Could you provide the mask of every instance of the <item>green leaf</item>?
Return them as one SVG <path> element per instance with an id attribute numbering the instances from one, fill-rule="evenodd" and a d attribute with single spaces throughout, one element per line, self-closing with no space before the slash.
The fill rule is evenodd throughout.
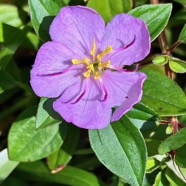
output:
<path id="1" fill-rule="evenodd" d="M 185 186 L 185 183 L 174 174 L 170 169 L 166 169 L 165 175 L 167 179 L 170 183 L 171 186 Z"/>
<path id="2" fill-rule="evenodd" d="M 106 21 L 104 22 L 109 22 L 113 16 L 120 13 L 127 12 L 132 9 L 133 3 L 133 1 L 131 0 L 117 0 L 113 1 L 103 0 L 88 0 L 87 6 L 92 8 L 96 10 L 103 18 Z"/>
<path id="3" fill-rule="evenodd" d="M 59 124 L 62 122 L 62 119 L 60 115 L 54 111 L 53 106 L 53 101 L 55 100 L 46 98 L 41 98 L 40 101 L 37 112 L 36 119 L 36 129 L 40 128 L 40 127 L 42 128 L 48 126 L 48 125 Z"/>
<path id="4" fill-rule="evenodd" d="M 137 104 L 126 114 L 127 116 L 134 125 L 139 129 L 143 130 L 147 130 L 154 127 L 158 118 L 158 115 L 154 110 L 140 102 L 140 103 Z"/>
<path id="5" fill-rule="evenodd" d="M 74 152 L 79 141 L 80 132 L 79 128 L 71 124 L 67 124 L 67 135 L 63 144 L 61 148 L 57 151 L 49 156 L 48 159 L 47 163 L 50 169 L 53 170 L 60 166 L 66 166 L 68 164 L 72 157 L 72 155 Z"/>
<path id="6" fill-rule="evenodd" d="M 185 24 L 181 31 L 180 35 L 179 36 L 178 40 L 185 44 L 186 44 L 186 24 Z"/>
<path id="7" fill-rule="evenodd" d="M 0 48 L 0 67 L 4 69 L 6 68 L 10 60 L 18 48 L 26 37 L 27 34 L 31 28 L 27 26 L 22 29 L 15 28 L 11 26 L 7 25 L 3 23 L 0 23 L 0 42 L 2 42 L 2 46 Z"/>
<path id="8" fill-rule="evenodd" d="M 0 94 L 7 90 L 12 88 L 15 87 L 15 82 L 14 80 L 9 73 L 3 70 L 0 70 Z"/>
<path id="9" fill-rule="evenodd" d="M 62 7 L 66 5 L 66 3 L 62 0 L 55 0 L 51 1 L 45 0 L 30 0 L 29 3 L 31 20 L 36 33 L 41 39 L 45 41 L 50 40 L 49 32 L 49 28 L 52 21 L 55 15 L 57 15 L 57 14 Z"/>
<path id="10" fill-rule="evenodd" d="M 35 162 L 31 163 L 24 163 L 20 164 L 20 165 L 15 173 L 16 176 L 21 174 L 21 179 L 27 180 L 30 181 L 41 181 L 53 184 L 56 183 L 64 185 L 81 186 L 105 186 L 105 184 L 94 175 L 86 171 L 73 167 L 68 166 L 66 167 L 61 171 L 55 174 L 51 174 L 43 162 Z"/>
<path id="11" fill-rule="evenodd" d="M 137 186 L 142 185 L 143 180 L 145 171 L 147 154 L 146 153 L 146 149 L 144 141 L 139 131 L 130 121 L 125 115 L 121 120 L 113 123 L 105 128 L 101 130 L 89 130 L 89 137 L 92 149 L 93 149 L 96 155 L 102 164 L 106 166 L 110 171 L 127 181 L 130 185 Z"/>
<path id="12" fill-rule="evenodd" d="M 172 58 L 169 63 L 169 66 L 172 71 L 178 73 L 185 73 L 186 71 L 186 62 L 182 60 L 180 60 L 176 58 Z"/>
<path id="13" fill-rule="evenodd" d="M 180 148 L 176 150 L 175 156 L 175 160 L 176 164 L 180 167 L 186 168 L 186 161 L 185 154 L 186 144 L 184 145 Z"/>
<path id="14" fill-rule="evenodd" d="M 142 102 L 150 107 L 156 111 L 159 115 L 163 116 L 182 115 L 186 113 L 186 97 L 184 93 L 180 87 L 172 80 L 167 77 L 167 76 L 160 73 L 156 71 L 153 71 L 149 69 L 143 69 L 141 71 L 146 73 L 148 78 L 146 79 L 144 84 L 143 87 L 143 93 Z"/>
<path id="15" fill-rule="evenodd" d="M 184 5 L 186 5 L 186 1 L 184 0 L 172 0 L 174 1 Z"/>
<path id="16" fill-rule="evenodd" d="M 5 23 L 14 27 L 19 27 L 23 25 L 23 24 L 22 20 L 26 17 L 25 16 L 21 16 L 20 18 L 20 16 L 22 12 L 20 12 L 16 6 L 12 5 L 5 4 L 1 4 L 0 7 L 0 22 Z"/>
<path id="17" fill-rule="evenodd" d="M 154 158 L 153 157 L 149 157 L 147 163 L 146 171 L 147 173 L 151 173 L 158 168 L 159 168 L 160 164 L 159 161 L 158 161 Z"/>
<path id="18" fill-rule="evenodd" d="M 156 177 L 155 182 L 153 185 L 154 186 L 165 186 L 169 184 L 166 178 L 167 177 L 165 177 L 163 172 L 159 172 Z"/>
<path id="19" fill-rule="evenodd" d="M 166 26 L 170 17 L 172 9 L 172 4 L 161 4 L 157 5 L 145 5 L 135 8 L 128 13 L 143 20 L 147 25 L 150 33 L 151 39 L 151 41 L 155 40 Z"/>
<path id="20" fill-rule="evenodd" d="M 0 164 L 0 183 L 2 183 L 9 175 L 16 167 L 19 163 L 20 162 L 10 161 L 8 158 L 7 149 L 4 149 L 4 150 L 0 152 L 0 161 L 1 159 Z"/>
<path id="21" fill-rule="evenodd" d="M 167 138 L 166 140 L 161 143 L 158 150 L 159 152 L 159 154 L 164 154 L 172 150 L 175 150 L 181 147 L 185 144 L 186 144 L 186 128 L 182 128 L 184 129 L 181 129 L 176 133 Z"/>
<path id="22" fill-rule="evenodd" d="M 36 111 L 35 107 L 31 107 L 22 113 L 11 127 L 8 137 L 8 144 L 9 158 L 12 160 L 24 162 L 30 161 L 34 161 L 40 159 L 41 159 L 51 154 L 57 150 L 62 145 L 65 135 L 65 129 L 66 129 L 65 125 L 54 125 L 46 127 L 42 129 L 35 129 L 35 123 L 36 119 L 35 115 Z"/>

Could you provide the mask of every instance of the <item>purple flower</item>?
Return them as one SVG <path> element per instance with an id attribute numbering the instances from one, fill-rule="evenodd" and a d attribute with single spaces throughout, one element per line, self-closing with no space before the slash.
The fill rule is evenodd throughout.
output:
<path id="1" fill-rule="evenodd" d="M 143 21 L 127 14 L 120 14 L 116 16 L 105 26 L 103 19 L 97 12 L 89 8 L 78 6 L 68 6 L 63 8 L 55 18 L 50 27 L 50 34 L 52 41 L 47 42 L 39 49 L 31 74 L 31 85 L 36 94 L 41 97 L 57 98 L 53 105 L 55 111 L 57 111 L 67 122 L 71 122 L 79 127 L 89 129 L 99 129 L 103 128 L 111 122 L 118 120 L 138 102 L 139 102 L 142 96 L 142 85 L 146 77 L 144 73 L 132 71 L 128 71 L 123 68 L 126 65 L 131 65 L 143 59 L 148 55 L 150 48 L 150 37 L 147 27 Z M 112 113 L 114 107 L 117 109 Z"/>

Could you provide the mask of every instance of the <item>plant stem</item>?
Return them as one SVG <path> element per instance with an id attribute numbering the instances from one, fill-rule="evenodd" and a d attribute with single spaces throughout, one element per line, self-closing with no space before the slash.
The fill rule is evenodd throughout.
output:
<path id="1" fill-rule="evenodd" d="M 162 51 L 162 54 L 171 55 L 172 48 L 173 50 L 178 44 L 179 43 L 175 43 L 174 46 L 173 44 L 171 48 L 168 47 L 167 39 L 166 37 L 165 30 L 163 30 L 159 37 L 158 36 L 160 46 Z M 173 133 L 176 133 L 177 132 L 179 128 L 178 127 L 178 123 L 179 123 L 176 116 L 172 116 L 170 119 L 174 129 L 173 128 Z M 173 72 L 170 68 L 168 63 L 166 64 L 165 65 L 165 72 L 168 77 L 173 80 Z M 151 4 L 159 4 L 159 0 L 151 0 Z"/>

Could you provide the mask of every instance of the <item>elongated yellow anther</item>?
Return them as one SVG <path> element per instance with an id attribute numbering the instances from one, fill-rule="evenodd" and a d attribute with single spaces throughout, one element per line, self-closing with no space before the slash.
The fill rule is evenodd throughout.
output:
<path id="1" fill-rule="evenodd" d="M 101 75 L 102 74 L 98 71 L 97 70 L 94 74 L 94 79 L 99 79 Z"/>
<path id="2" fill-rule="evenodd" d="M 112 46 L 110 46 L 106 47 L 106 48 L 102 53 L 97 55 L 97 58 L 100 62 L 101 60 L 104 56 L 112 51 Z"/>
<path id="3" fill-rule="evenodd" d="M 107 61 L 103 63 L 99 62 L 98 65 L 100 68 L 104 68 L 110 66 L 110 61 L 108 59 Z"/>
<path id="4" fill-rule="evenodd" d="M 87 78 L 88 77 L 91 75 L 91 69 L 87 70 L 83 75 L 85 75 L 83 76 Z"/>
<path id="5" fill-rule="evenodd" d="M 90 61 L 88 58 L 85 58 L 81 60 L 77 59 L 73 59 L 71 60 L 73 64 L 85 64 L 89 65 Z"/>
<path id="6" fill-rule="evenodd" d="M 90 50 L 90 54 L 94 57 L 96 49 L 96 43 L 95 38 L 93 41 L 92 50 Z"/>

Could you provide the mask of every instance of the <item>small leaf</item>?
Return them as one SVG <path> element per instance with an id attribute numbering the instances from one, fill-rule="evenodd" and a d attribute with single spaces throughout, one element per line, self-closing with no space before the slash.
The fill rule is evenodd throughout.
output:
<path id="1" fill-rule="evenodd" d="M 186 71 L 186 62 L 182 60 L 180 60 L 176 58 L 172 58 L 169 63 L 169 66 L 172 71 L 178 73 L 185 73 Z"/>
<path id="2" fill-rule="evenodd" d="M 12 160 L 24 162 L 30 161 L 34 161 L 40 159 L 41 159 L 51 154 L 57 150 L 62 145 L 65 135 L 65 125 L 55 125 L 49 126 L 45 128 L 36 130 L 35 127 L 35 122 L 36 120 L 35 115 L 36 111 L 35 107 L 31 107 L 23 112 L 18 118 L 11 128 L 8 137 L 8 144 L 9 158 Z M 61 129 L 61 134 L 60 132 Z"/>
<path id="3" fill-rule="evenodd" d="M 16 173 L 17 173 L 16 176 L 20 174 L 20 178 L 26 180 L 33 182 L 34 181 L 38 181 L 40 182 L 41 180 L 45 182 L 50 183 L 53 185 L 55 185 L 55 183 L 64 185 L 81 186 L 106 186 L 106 184 L 105 184 L 94 175 L 88 172 L 78 168 L 68 166 L 66 167 L 61 171 L 55 174 L 51 174 L 43 162 L 35 162 L 31 163 L 23 163 L 18 166 Z"/>
<path id="4" fill-rule="evenodd" d="M 0 70 L 0 94 L 7 90 L 12 88 L 15 87 L 15 82 L 14 80 L 9 73 L 3 70 Z"/>
<path id="5" fill-rule="evenodd" d="M 42 40 L 46 41 L 50 40 L 49 32 L 49 28 L 52 21 L 55 15 L 57 15 L 57 14 L 62 7 L 66 5 L 66 3 L 62 0 L 55 0 L 51 1 L 45 0 L 29 0 L 29 6 L 30 10 L 31 20 L 32 23 L 36 33 Z"/>
<path id="6" fill-rule="evenodd" d="M 128 13 L 143 20 L 147 25 L 150 33 L 151 39 L 151 41 L 155 40 L 166 26 L 170 17 L 172 9 L 172 4 L 159 4 L 155 5 L 145 5 L 135 8 Z"/>
<path id="7" fill-rule="evenodd" d="M 166 75 L 160 73 L 149 69 L 143 69 L 142 72 L 146 73 L 148 77 L 145 82 L 143 86 L 143 95 L 142 100 L 141 102 L 153 109 L 161 116 L 183 115 L 186 113 L 186 98 L 185 94 L 181 88 L 173 81 L 169 79 Z"/>
<path id="8" fill-rule="evenodd" d="M 182 128 L 184 129 L 181 129 L 176 133 L 173 135 L 172 135 L 166 139 L 166 140 L 161 143 L 158 150 L 160 155 L 161 153 L 162 155 L 172 150 L 175 150 L 181 147 L 185 144 L 186 144 L 186 128 Z"/>
<path id="9" fill-rule="evenodd" d="M 20 162 L 10 161 L 8 158 L 7 149 L 4 149 L 4 150 L 0 152 L 0 183 L 2 183 L 9 175 L 16 167 L 19 163 Z"/>
<path id="10" fill-rule="evenodd" d="M 147 157 L 145 144 L 143 139 L 139 131 L 129 120 L 125 115 L 121 120 L 113 123 L 105 128 L 101 130 L 89 130 L 89 137 L 92 148 L 100 161 L 104 165 L 112 172 L 125 180 L 130 184 L 134 186 L 138 186 L 142 185 L 143 180 L 145 171 L 146 159 Z"/>
<path id="11" fill-rule="evenodd" d="M 155 57 L 152 61 L 155 65 L 161 66 L 166 64 L 167 62 L 168 64 L 169 58 L 169 57 L 165 55 L 159 55 Z"/>
<path id="12" fill-rule="evenodd" d="M 133 3 L 133 1 L 131 0 L 117 0 L 113 1 L 103 0 L 88 0 L 87 6 L 92 8 L 94 9 L 104 18 L 105 22 L 109 22 L 113 16 L 120 13 L 127 12 L 132 9 Z"/>
<path id="13" fill-rule="evenodd" d="M 53 106 L 53 101 L 55 100 L 46 98 L 41 98 L 38 108 L 36 118 L 36 129 L 40 128 L 40 127 L 42 128 L 48 126 L 48 125 L 59 124 L 62 122 L 62 119 L 60 115 L 54 111 Z"/>
<path id="14" fill-rule="evenodd" d="M 185 24 L 181 31 L 180 35 L 179 36 L 178 40 L 185 44 L 186 44 L 186 24 Z"/>

